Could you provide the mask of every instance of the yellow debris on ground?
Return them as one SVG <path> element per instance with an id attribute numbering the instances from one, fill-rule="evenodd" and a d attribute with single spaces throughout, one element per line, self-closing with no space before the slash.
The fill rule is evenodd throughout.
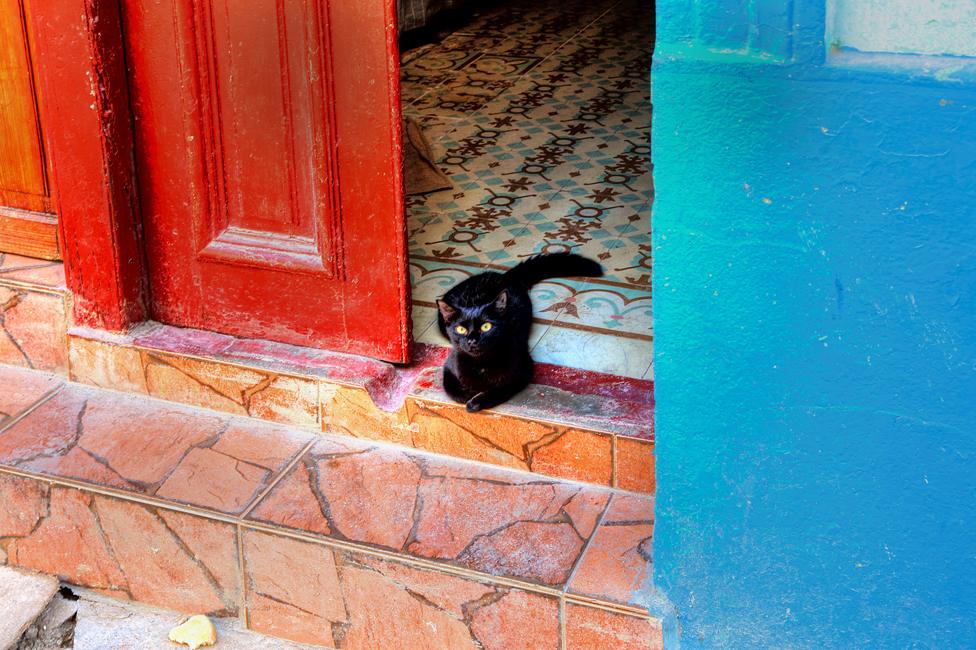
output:
<path id="1" fill-rule="evenodd" d="M 195 650 L 202 646 L 211 646 L 215 644 L 217 639 L 216 628 L 207 616 L 201 615 L 194 615 L 181 624 L 171 629 L 168 637 L 171 641 L 189 646 L 190 650 Z"/>

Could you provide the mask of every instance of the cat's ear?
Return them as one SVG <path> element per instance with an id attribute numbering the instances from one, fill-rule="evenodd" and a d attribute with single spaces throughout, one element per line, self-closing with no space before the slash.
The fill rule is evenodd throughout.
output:
<path id="1" fill-rule="evenodd" d="M 508 302 L 508 293 L 507 289 L 500 291 L 494 302 L 494 308 L 498 314 L 504 314 L 506 310 Z"/>
<path id="2" fill-rule="evenodd" d="M 446 321 L 451 321 L 457 312 L 457 309 L 450 305 L 442 299 L 437 299 L 436 303 L 442 318 Z"/>

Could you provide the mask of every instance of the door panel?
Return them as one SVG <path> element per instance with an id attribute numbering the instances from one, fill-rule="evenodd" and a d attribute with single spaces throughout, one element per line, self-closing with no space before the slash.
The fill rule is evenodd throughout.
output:
<path id="1" fill-rule="evenodd" d="M 356 352 L 397 361 L 406 360 L 409 322 L 400 170 L 399 111 L 392 4 L 386 0 L 350 3 L 333 0 L 124 0 L 125 35 L 136 134 L 137 172 L 146 237 L 153 317 L 166 322 L 241 335 Z M 354 39 L 336 37 L 347 32 L 358 36 Z"/>
<path id="2" fill-rule="evenodd" d="M 57 223 L 52 211 L 49 165 L 41 123 L 39 95 L 35 82 L 33 39 L 30 30 L 30 6 L 27 0 L 0 0 L 0 251 L 11 252 L 52 259 L 58 258 Z"/>

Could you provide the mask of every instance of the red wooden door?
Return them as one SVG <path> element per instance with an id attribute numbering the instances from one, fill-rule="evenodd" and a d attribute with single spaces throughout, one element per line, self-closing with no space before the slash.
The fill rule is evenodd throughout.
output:
<path id="1" fill-rule="evenodd" d="M 145 233 L 152 317 L 164 322 L 246 336 L 359 353 L 395 361 L 406 361 L 409 341 L 408 292 L 401 186 L 400 130 L 394 0 L 123 0 L 123 23 L 135 133 L 138 188 Z"/>

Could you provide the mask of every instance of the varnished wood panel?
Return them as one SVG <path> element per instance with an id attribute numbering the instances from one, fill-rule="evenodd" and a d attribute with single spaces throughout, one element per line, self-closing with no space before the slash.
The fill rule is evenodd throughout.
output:
<path id="1" fill-rule="evenodd" d="M 39 94 L 36 82 L 36 57 L 30 25 L 30 4 L 25 0 L 0 0 L 0 250 L 50 259 L 58 259 L 56 220 L 53 216 L 49 167 L 42 129 Z"/>

